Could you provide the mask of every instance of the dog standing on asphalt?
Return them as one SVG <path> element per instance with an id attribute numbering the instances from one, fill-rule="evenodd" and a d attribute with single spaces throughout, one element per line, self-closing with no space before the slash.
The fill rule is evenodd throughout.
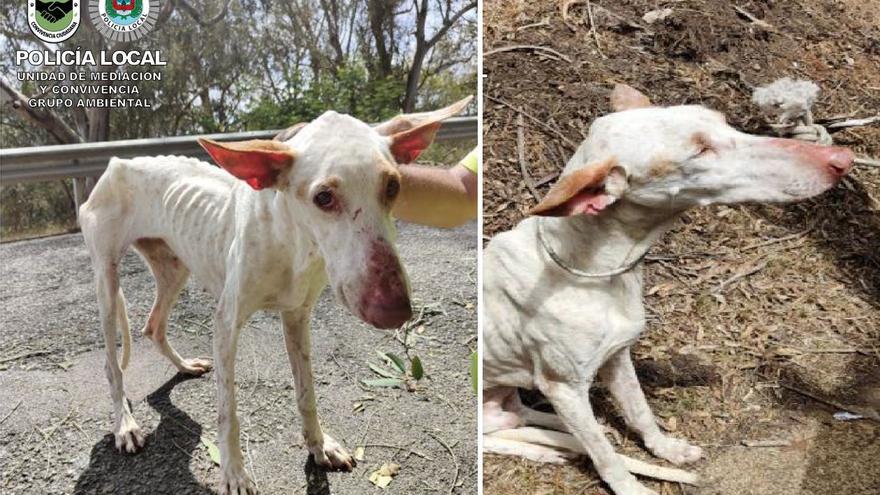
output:
<path id="1" fill-rule="evenodd" d="M 95 272 L 100 318 L 106 345 L 106 370 L 114 406 L 116 447 L 131 453 L 143 446 L 144 437 L 129 408 L 123 385 L 123 371 L 130 357 L 130 332 L 118 275 L 119 262 L 131 245 L 149 265 L 158 285 L 156 298 L 143 332 L 181 373 L 199 375 L 214 367 L 218 389 L 219 446 L 221 455 L 220 494 L 251 494 L 257 492 L 243 465 L 234 389 L 234 368 L 239 331 L 256 310 L 273 310 L 281 313 L 287 350 L 296 384 L 297 401 L 307 448 L 321 467 L 351 471 L 356 461 L 322 429 L 318 419 L 310 357 L 309 317 L 316 300 L 328 281 L 338 301 L 363 321 L 380 328 L 397 328 L 411 317 L 408 280 L 393 245 L 395 231 L 390 209 L 401 186 L 397 164 L 410 163 L 431 144 L 442 120 L 458 114 L 470 102 L 470 97 L 435 112 L 402 115 L 374 128 L 352 117 L 328 111 L 309 124 L 296 126 L 274 141 L 260 140 L 221 143 L 202 139 L 201 144 L 221 169 L 195 159 L 169 156 L 111 160 L 88 200 L 79 210 L 79 220 Z M 218 301 L 214 318 L 213 361 L 182 358 L 166 340 L 167 316 L 191 272 Z M 116 354 L 116 331 L 122 334 L 123 352 L 121 365 Z"/>

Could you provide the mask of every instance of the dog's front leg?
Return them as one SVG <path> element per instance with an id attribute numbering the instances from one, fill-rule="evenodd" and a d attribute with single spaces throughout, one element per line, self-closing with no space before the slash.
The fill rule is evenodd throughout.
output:
<path id="1" fill-rule="evenodd" d="M 658 495 L 654 491 L 641 484 L 627 469 L 604 434 L 604 430 L 595 417 L 588 396 L 590 382 L 571 383 L 551 380 L 543 377 L 537 384 L 539 389 L 551 403 L 567 428 L 585 449 L 592 461 L 599 475 L 610 487 L 616 495 Z"/>
<path id="2" fill-rule="evenodd" d="M 221 475 L 219 489 L 220 495 L 251 495 L 257 493 L 255 486 L 245 470 L 240 444 L 239 423 L 236 414 L 236 406 L 234 372 L 238 338 L 242 323 L 235 311 L 224 310 L 222 302 L 215 315 L 214 354 L 214 362 L 217 386 L 219 447 L 221 459 Z"/>
<path id="3" fill-rule="evenodd" d="M 323 433 L 317 413 L 313 375 L 310 358 L 310 336 L 309 321 L 310 311 L 305 310 L 282 312 L 282 317 L 286 347 L 295 381 L 298 408 L 301 416 L 303 436 L 309 451 L 314 457 L 316 463 L 325 468 L 351 471 L 357 462 L 333 438 Z"/>
<path id="4" fill-rule="evenodd" d="M 676 464 L 697 461 L 703 453 L 699 447 L 691 445 L 685 441 L 666 435 L 660 430 L 639 383 L 631 358 L 629 346 L 612 355 L 600 370 L 600 376 L 606 385 L 621 409 L 628 426 L 641 435 L 647 448 L 657 456 Z"/>

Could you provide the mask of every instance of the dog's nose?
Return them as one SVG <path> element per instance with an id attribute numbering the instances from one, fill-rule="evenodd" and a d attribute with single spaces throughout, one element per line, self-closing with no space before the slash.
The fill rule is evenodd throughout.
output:
<path id="1" fill-rule="evenodd" d="M 853 153 L 849 149 L 840 147 L 828 147 L 825 151 L 825 159 L 828 167 L 836 176 L 844 176 L 851 168 L 855 158 Z"/>
<path id="2" fill-rule="evenodd" d="M 366 322 L 380 329 L 386 329 L 399 328 L 412 317 L 412 310 L 409 298 L 405 298 L 396 302 L 392 305 L 376 304 L 368 306 L 364 309 L 364 318 Z"/>

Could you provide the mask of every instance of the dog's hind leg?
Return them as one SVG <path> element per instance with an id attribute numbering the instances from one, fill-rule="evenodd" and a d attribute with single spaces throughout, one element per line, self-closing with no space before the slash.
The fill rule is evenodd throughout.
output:
<path id="1" fill-rule="evenodd" d="M 556 464 L 566 464 L 582 454 L 565 450 L 559 450 L 541 445 L 499 437 L 488 435 L 484 435 L 483 440 L 483 454 L 487 453 L 521 457 L 536 462 Z"/>
<path id="2" fill-rule="evenodd" d="M 156 296 L 147 322 L 142 333 L 151 340 L 162 355 L 166 357 L 180 372 L 192 375 L 200 375 L 210 370 L 212 365 L 211 360 L 198 358 L 188 359 L 182 358 L 168 342 L 166 333 L 169 314 L 187 280 L 190 272 L 187 268 L 163 240 L 143 238 L 135 241 L 134 246 L 148 264 L 156 282 Z"/>
<path id="3" fill-rule="evenodd" d="M 484 437 L 484 450 L 487 443 L 501 446 L 503 450 L 496 449 L 494 452 L 503 454 L 518 455 L 540 462 L 556 462 L 553 452 L 573 457 L 587 452 L 574 436 L 568 433 L 527 427 L 513 429 L 496 431 Z M 623 455 L 618 453 L 618 457 L 627 470 L 632 473 L 664 480 L 695 485 L 699 482 L 698 476 L 693 473 L 683 470 L 652 465 Z M 550 452 L 538 450 L 533 447 L 538 447 L 549 450 Z M 522 453 L 518 452 L 515 448 L 522 448 Z"/>
<path id="4" fill-rule="evenodd" d="M 144 437 L 142 432 L 133 417 L 124 391 L 123 378 L 123 371 L 117 358 L 116 345 L 117 326 L 120 322 L 119 312 L 125 310 L 120 288 L 117 271 L 118 261 L 100 260 L 95 260 L 96 280 L 96 290 L 99 307 L 100 318 L 105 340 L 106 356 L 105 371 L 110 386 L 111 396 L 113 401 L 115 422 L 114 427 L 115 444 L 117 449 L 133 453 L 144 445 Z"/>
<path id="5" fill-rule="evenodd" d="M 517 389 L 510 387 L 493 387 L 483 391 L 483 424 L 484 432 L 489 433 L 496 430 L 515 428 L 521 426 L 539 426 L 565 432 L 567 428 L 556 414 L 541 412 L 526 406 L 521 401 Z"/>
<path id="6" fill-rule="evenodd" d="M 612 355 L 599 371 L 599 376 L 605 383 L 614 399 L 618 404 L 629 427 L 641 435 L 647 448 L 654 454 L 675 464 L 697 461 L 703 454 L 699 447 L 691 445 L 685 441 L 666 435 L 659 429 L 654 416 L 640 386 L 630 355 L 630 349 L 627 347 Z"/>

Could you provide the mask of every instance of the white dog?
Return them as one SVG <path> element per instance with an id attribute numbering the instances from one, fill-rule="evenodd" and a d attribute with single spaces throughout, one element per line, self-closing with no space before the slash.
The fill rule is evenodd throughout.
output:
<path id="1" fill-rule="evenodd" d="M 785 202 L 811 197 L 833 187 L 852 165 L 853 155 L 846 149 L 743 134 L 729 126 L 721 114 L 699 106 L 654 107 L 642 93 L 620 84 L 612 93 L 613 113 L 598 119 L 548 194 L 514 230 L 497 235 L 485 249 L 484 263 L 483 400 L 484 452 L 517 455 L 544 462 L 564 462 L 571 453 L 560 449 L 588 454 L 600 476 L 617 495 L 652 494 L 630 472 L 658 475 L 654 467 L 616 455 L 592 411 L 587 393 L 597 373 L 619 406 L 629 426 L 642 436 L 645 446 L 656 455 L 675 464 L 699 460 L 702 449 L 661 433 L 637 380 L 629 350 L 645 327 L 640 259 L 679 214 L 693 205 L 755 201 Z M 519 402 L 516 387 L 541 391 L 559 416 L 529 410 Z M 660 476 L 692 483 L 696 477 L 677 469 L 666 469 Z"/>
<path id="2" fill-rule="evenodd" d="M 124 299 L 119 286 L 118 264 L 132 244 L 149 265 L 157 284 L 157 296 L 143 332 L 182 373 L 201 374 L 211 369 L 211 361 L 182 358 L 165 339 L 168 314 L 191 272 L 217 299 L 213 357 L 218 389 L 219 444 L 221 455 L 220 494 L 255 494 L 255 489 L 243 466 L 234 390 L 234 367 L 239 330 L 256 310 L 273 310 L 281 312 L 288 355 L 296 382 L 297 398 L 306 445 L 318 464 L 327 468 L 351 470 L 356 461 L 333 439 L 322 431 L 317 412 L 310 359 L 309 320 L 312 307 L 328 280 L 338 300 L 359 318 L 379 328 L 399 327 L 411 317 L 408 282 L 393 245 L 395 231 L 389 211 L 401 184 L 396 164 L 412 162 L 432 141 L 441 121 L 461 112 L 471 98 L 432 113 L 402 115 L 375 128 L 349 116 L 329 111 L 307 125 L 297 126 L 279 136 L 285 140 L 221 143 L 205 140 L 200 142 L 221 169 L 197 160 L 180 157 L 113 158 L 78 216 L 95 271 L 100 317 L 106 344 L 106 369 L 115 411 L 114 437 L 118 449 L 133 452 L 142 446 L 144 438 L 125 399 L 122 371 L 129 359 L 130 339 Z M 121 367 L 115 351 L 117 329 L 123 334 L 123 354 Z"/>

